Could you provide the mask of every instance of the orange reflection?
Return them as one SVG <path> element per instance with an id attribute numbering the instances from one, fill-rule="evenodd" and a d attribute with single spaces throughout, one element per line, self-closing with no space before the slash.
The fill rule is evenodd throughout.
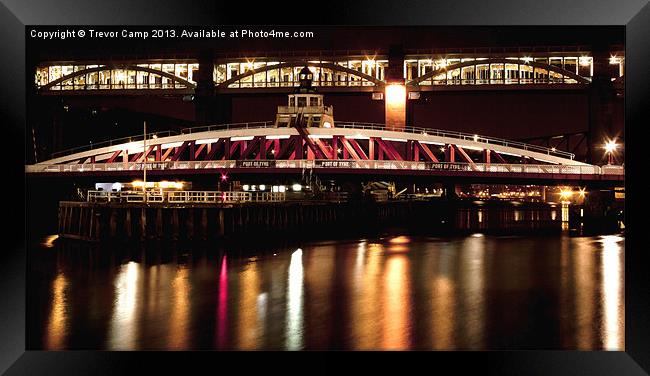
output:
<path id="1" fill-rule="evenodd" d="M 389 240 L 390 243 L 393 244 L 406 244 L 411 242 L 410 238 L 406 236 L 398 236 Z"/>
<path id="2" fill-rule="evenodd" d="M 170 326 L 168 342 L 169 349 L 186 349 L 188 345 L 188 338 L 190 307 L 189 296 L 191 291 L 191 286 L 188 281 L 188 275 L 189 271 L 186 266 L 178 267 L 176 274 L 171 284 L 172 292 L 172 301 L 171 314 L 169 322 Z"/>
<path id="3" fill-rule="evenodd" d="M 56 235 L 50 235 L 45 238 L 45 240 L 41 243 L 44 247 L 49 248 L 53 248 L 55 244 L 55 242 L 58 238 L 60 236 Z"/>
<path id="4" fill-rule="evenodd" d="M 377 329 L 381 322 L 381 315 L 379 301 L 380 270 L 381 266 L 383 248 L 381 244 L 371 243 L 367 245 L 367 252 L 365 242 L 362 247 L 361 244 L 357 251 L 357 267 L 355 271 L 354 288 L 354 295 L 351 299 L 352 309 L 352 319 L 354 323 L 352 326 L 353 342 L 353 348 L 363 350 L 374 350 L 379 348 L 379 336 L 381 332 Z"/>
<path id="5" fill-rule="evenodd" d="M 258 266 L 256 262 L 249 262 L 245 267 L 244 271 L 240 275 L 240 289 L 239 312 L 238 335 L 239 343 L 238 347 L 241 349 L 255 349 L 259 345 L 258 340 L 258 333 L 259 327 L 257 307 L 257 298 L 259 294 L 259 285 Z"/>
<path id="6" fill-rule="evenodd" d="M 306 305 L 304 316 L 308 326 L 316 325 L 329 326 L 331 318 L 331 288 L 333 279 L 332 276 L 334 272 L 334 260 L 336 253 L 336 248 L 333 246 L 319 246 L 309 251 L 309 259 L 314 260 L 318 260 L 318 262 L 305 263 L 306 265 L 304 274 L 305 286 L 305 292 L 310 298 Z M 312 339 L 315 343 L 307 345 L 317 347 L 323 347 L 329 344 L 330 331 L 322 331 L 319 335 Z"/>
<path id="7" fill-rule="evenodd" d="M 587 241 L 582 239 L 583 243 L 579 243 L 573 254 L 573 263 L 576 269 L 574 274 L 575 282 L 576 309 L 577 343 L 577 349 L 582 350 L 592 350 L 594 347 L 594 335 L 593 324 L 595 320 L 594 303 L 595 284 L 594 277 L 594 255 L 590 247 L 583 242 Z"/>
<path id="8" fill-rule="evenodd" d="M 65 276 L 63 273 L 59 273 L 52 283 L 52 307 L 49 317 L 48 328 L 46 333 L 45 348 L 49 350 L 58 350 L 63 349 L 67 330 L 67 306 L 66 293 L 67 281 Z"/>
<path id="9" fill-rule="evenodd" d="M 455 316 L 455 297 L 456 299 L 454 284 L 449 278 L 443 275 L 439 275 L 433 282 L 432 297 L 433 312 L 432 316 L 433 322 L 433 330 L 432 347 L 436 349 L 450 350 L 454 348 L 455 344 L 453 336 L 454 332 Z"/>
<path id="10" fill-rule="evenodd" d="M 408 349 L 410 342 L 410 319 L 409 315 L 410 303 L 410 288 L 408 278 L 409 259 L 403 255 L 395 255 L 389 257 L 386 263 L 386 271 L 384 284 L 383 325 L 383 331 L 382 348 L 388 350 L 395 350 Z"/>

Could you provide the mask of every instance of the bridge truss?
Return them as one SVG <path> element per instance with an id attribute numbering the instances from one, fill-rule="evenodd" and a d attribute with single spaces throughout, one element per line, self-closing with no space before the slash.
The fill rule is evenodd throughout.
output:
<path id="1" fill-rule="evenodd" d="M 186 129 L 178 134 L 148 134 L 146 141 L 142 135 L 127 139 L 115 140 L 61 152 L 51 160 L 28 166 L 26 172 L 38 174 L 102 174 L 117 173 L 138 174 L 145 168 L 155 174 L 188 173 L 213 173 L 218 171 L 283 172 L 308 169 L 339 172 L 437 174 L 471 176 L 491 175 L 500 176 L 529 175 L 549 177 L 559 175 L 590 179 L 622 180 L 624 173 L 621 166 L 594 166 L 574 160 L 574 154 L 550 148 L 477 135 L 424 128 L 408 128 L 399 131 L 386 129 L 381 124 L 337 123 L 335 128 L 275 127 L 271 122 L 221 125 Z"/>

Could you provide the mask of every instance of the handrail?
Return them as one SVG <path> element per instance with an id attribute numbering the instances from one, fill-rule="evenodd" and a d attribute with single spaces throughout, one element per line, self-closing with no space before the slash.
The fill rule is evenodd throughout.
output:
<path id="1" fill-rule="evenodd" d="M 53 158 L 66 155 L 93 149 L 127 143 L 142 141 L 144 140 L 143 134 L 132 136 L 130 136 L 93 143 L 92 142 L 88 145 L 79 146 L 59 151 L 53 152 L 52 155 Z M 179 132 L 171 130 L 147 133 L 147 140 L 154 139 L 161 137 L 168 137 L 179 134 Z"/>
<path id="2" fill-rule="evenodd" d="M 454 138 L 464 140 L 513 147 L 529 151 L 535 151 L 550 155 L 560 156 L 571 159 L 575 159 L 575 154 L 567 152 L 521 142 L 485 136 L 454 131 L 420 127 L 406 127 L 399 130 L 398 132 Z M 215 125 L 187 128 L 181 130 L 181 134 L 189 134 L 203 132 L 224 130 L 243 129 L 275 128 L 274 123 L 268 121 L 266 122 L 242 123 Z M 352 122 L 336 122 L 334 128 L 390 131 L 384 124 L 376 123 Z"/>
<path id="3" fill-rule="evenodd" d="M 166 191 L 158 192 L 149 190 L 146 194 L 147 202 L 154 203 L 174 203 L 178 204 L 193 203 L 210 203 L 214 204 L 223 203 L 264 202 L 282 202 L 286 200 L 286 193 L 282 192 L 251 192 L 229 191 Z M 141 191 L 129 191 L 117 192 L 93 190 L 89 190 L 87 196 L 87 202 L 112 202 L 141 203 L 145 202 L 145 193 Z"/>
<path id="4" fill-rule="evenodd" d="M 407 170 L 488 173 L 533 173 L 537 174 L 600 175 L 624 176 L 624 166 L 609 165 L 600 167 L 593 165 L 516 164 L 479 163 L 441 162 L 427 162 L 384 160 L 347 160 L 256 160 L 261 167 L 268 163 L 268 168 L 279 169 L 348 169 Z M 117 163 L 73 164 L 60 164 L 30 165 L 26 166 L 26 173 L 81 173 L 88 172 L 143 171 L 145 163 L 141 162 L 115 162 Z M 146 162 L 148 171 L 217 169 L 218 170 L 239 168 L 244 169 L 248 168 L 239 166 L 236 160 L 215 160 L 213 161 L 182 161 Z"/>

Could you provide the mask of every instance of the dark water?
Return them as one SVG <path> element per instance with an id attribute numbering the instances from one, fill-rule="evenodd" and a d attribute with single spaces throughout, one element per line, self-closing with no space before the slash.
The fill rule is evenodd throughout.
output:
<path id="1" fill-rule="evenodd" d="M 238 251 L 231 245 L 227 253 L 215 245 L 179 245 L 159 249 L 154 246 L 102 246 L 101 250 L 77 244 L 46 241 L 32 249 L 30 254 L 28 304 L 28 347 L 32 349 L 355 349 L 593 349 L 624 350 L 624 237 L 617 235 L 591 237 L 547 236 L 499 237 L 476 235 L 456 238 L 437 238 L 393 236 L 342 241 L 304 243 L 248 252 Z"/>

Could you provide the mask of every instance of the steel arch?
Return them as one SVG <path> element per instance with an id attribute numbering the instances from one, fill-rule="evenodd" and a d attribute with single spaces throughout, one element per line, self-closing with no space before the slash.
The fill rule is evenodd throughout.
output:
<path id="1" fill-rule="evenodd" d="M 434 70 L 407 82 L 407 85 L 416 86 L 422 82 L 441 74 L 457 69 L 470 66 L 489 64 L 512 64 L 516 63 L 519 65 L 526 65 L 539 68 L 558 73 L 571 78 L 580 83 L 589 84 L 589 80 L 572 72 L 547 64 L 535 62 L 523 62 L 520 60 L 515 60 L 503 58 L 489 58 L 484 60 L 475 60 L 458 63 Z"/>
<path id="2" fill-rule="evenodd" d="M 106 65 L 98 67 L 85 69 L 74 72 L 51 82 L 46 85 L 42 86 L 39 90 L 43 91 L 48 90 L 57 85 L 63 82 L 85 74 L 103 71 L 108 71 L 117 69 L 141 71 L 156 74 L 170 79 L 186 86 L 191 89 L 195 89 L 197 85 L 189 81 L 169 73 L 149 68 L 136 65 Z"/>
<path id="3" fill-rule="evenodd" d="M 374 77 L 358 71 L 332 63 L 320 63 L 304 61 L 296 61 L 292 62 L 286 62 L 278 64 L 265 66 L 257 69 L 253 69 L 238 75 L 216 85 L 216 88 L 228 88 L 228 86 L 249 76 L 271 70 L 292 67 L 298 67 L 311 66 L 331 69 L 337 71 L 357 76 L 361 78 L 374 83 L 376 87 L 381 87 L 385 86 L 385 82 Z"/>

